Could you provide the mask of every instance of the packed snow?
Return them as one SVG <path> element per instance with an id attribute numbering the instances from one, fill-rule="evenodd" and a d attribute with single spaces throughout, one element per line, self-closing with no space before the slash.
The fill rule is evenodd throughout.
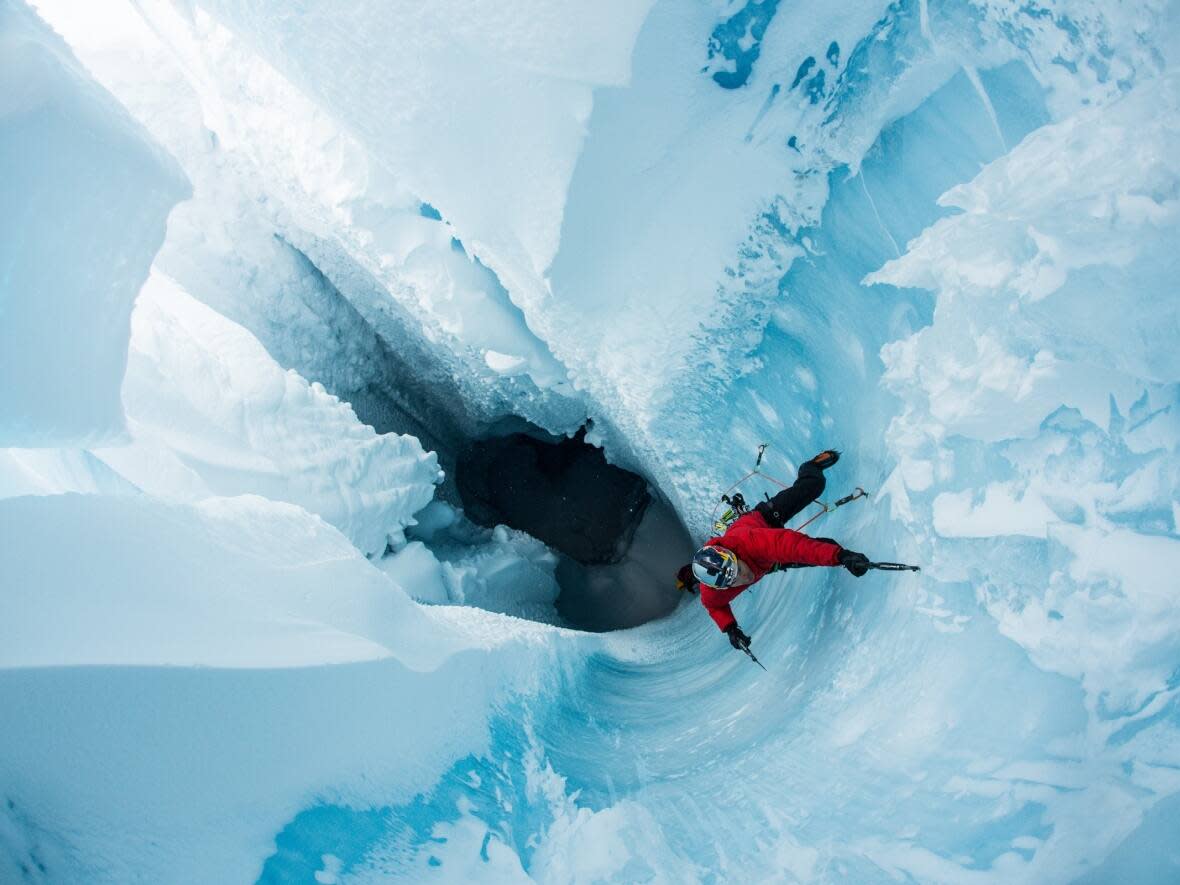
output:
<path id="1" fill-rule="evenodd" d="M 237 0 L 0 0 L 0 774 L 0 881 L 709 882 L 727 881 L 1170 882 L 1180 878 L 1180 622 L 1176 600 L 1180 563 L 1180 68 L 1180 6 L 1171 0 L 917 0 L 790 4 L 768 0 L 446 3 L 311 0 L 285 9 Z M 672 579 L 681 524 L 705 538 L 719 494 L 751 469 L 761 443 L 771 443 L 745 494 L 754 501 L 822 447 L 842 448 L 825 501 L 862 487 L 870 493 L 809 527 L 873 558 L 921 563 L 921 574 L 802 569 L 771 575 L 733 606 L 766 672 L 735 652 L 692 596 L 655 621 L 643 594 Z M 570 437 L 590 421 L 586 440 L 647 480 L 657 500 L 618 563 L 582 570 L 523 530 L 472 524 L 453 485 L 454 463 L 470 440 L 532 429 Z M 631 629 L 592 634 L 569 628 L 569 593 L 586 606 Z"/>
<path id="2" fill-rule="evenodd" d="M 65 44 L 23 4 L 0 5 L 0 203 L 0 317 L 0 375 L 5 379 L 0 398 L 0 446 L 85 446 L 122 436 L 124 425 L 119 393 L 125 362 L 132 304 L 163 238 L 168 210 L 189 194 L 188 184 L 175 161 L 155 144 L 125 110 L 87 75 Z"/>

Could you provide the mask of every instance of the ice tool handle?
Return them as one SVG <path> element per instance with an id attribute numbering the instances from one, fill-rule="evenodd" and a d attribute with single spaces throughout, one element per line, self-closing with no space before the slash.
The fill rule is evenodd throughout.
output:
<path id="1" fill-rule="evenodd" d="M 837 500 L 832 506 L 833 509 L 843 506 L 862 497 L 867 497 L 869 494 L 860 487 L 856 487 L 853 493 Z"/>
<path id="2" fill-rule="evenodd" d="M 867 568 L 872 569 L 891 571 L 909 571 L 920 572 L 921 568 L 919 566 L 893 562 L 869 562 Z"/>
<path id="3" fill-rule="evenodd" d="M 830 505 L 824 503 L 820 501 L 815 501 L 822 508 L 795 530 L 801 531 L 821 516 L 822 516 L 836 509 L 861 498 L 867 497 L 868 493 L 862 487 L 856 487 L 854 492 L 839 499 Z"/>

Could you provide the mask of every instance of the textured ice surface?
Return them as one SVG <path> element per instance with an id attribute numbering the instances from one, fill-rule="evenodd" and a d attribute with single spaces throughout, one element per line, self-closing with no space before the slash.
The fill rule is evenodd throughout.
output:
<path id="1" fill-rule="evenodd" d="M 564 370 L 526 324 L 493 272 L 475 261 L 437 210 L 418 199 L 352 135 L 225 28 L 199 10 L 187 17 L 172 4 L 143 3 L 145 19 L 115 4 L 93 22 L 67 0 L 45 0 L 40 5 L 75 44 L 96 77 L 122 100 L 178 159 L 194 186 L 194 197 L 177 208 L 156 264 L 194 296 L 254 333 L 282 367 L 291 368 L 352 403 L 361 418 L 379 429 L 413 433 L 448 465 L 462 436 L 479 433 L 505 414 L 521 414 L 557 432 L 572 431 L 585 417 L 581 404 L 556 390 L 565 387 Z"/>
<path id="2" fill-rule="evenodd" d="M 390 539 L 401 541 L 401 531 L 432 498 L 439 475 L 436 458 L 411 437 L 376 433 L 358 420 L 350 407 L 292 371 L 280 368 L 252 335 L 186 294 L 167 278 L 154 273 L 140 293 L 133 317 L 127 376 L 122 389 L 134 445 L 100 450 L 100 456 L 143 490 L 159 496 L 189 500 L 214 495 L 256 494 L 300 505 L 338 528 L 365 554 L 383 554 Z"/>
<path id="3" fill-rule="evenodd" d="M 558 558 L 549 548 L 533 537 L 505 526 L 486 529 L 473 524 L 459 512 L 440 501 L 436 501 L 417 515 L 415 525 L 407 532 L 412 541 L 406 548 L 382 560 L 378 566 L 393 576 L 411 594 L 426 601 L 461 604 L 549 623 L 558 622 L 554 604 L 559 590 L 554 573 Z"/>
<path id="4" fill-rule="evenodd" d="M 939 202 L 963 210 L 933 225 L 868 281 L 927 287 L 938 293 L 932 325 L 885 348 L 886 383 L 904 402 L 887 435 L 898 465 L 891 481 L 893 512 L 923 540 L 940 579 L 973 582 L 977 598 L 1005 635 L 1022 645 L 1041 668 L 1080 679 L 1092 714 L 1089 752 L 1127 761 L 1121 742 L 1173 703 L 1178 627 L 1174 594 L 1180 551 L 1172 505 L 1180 493 L 1176 464 L 1180 310 L 1174 291 L 1180 260 L 1173 248 L 1180 218 L 1180 83 L 1172 75 L 1134 89 L 1123 98 L 1040 129 L 969 182 L 947 192 Z"/>
<path id="5" fill-rule="evenodd" d="M 360 2 L 343 9 L 331 2 L 304 3 L 299 16 L 275 17 L 264 8 L 235 0 L 212 0 L 199 5 L 231 28 L 308 94 L 327 106 L 413 191 L 490 252 L 510 262 L 511 277 L 539 274 L 547 267 L 556 248 L 566 186 L 580 147 L 595 86 L 623 84 L 628 78 L 632 43 L 651 3 L 622 0 L 590 4 L 525 0 L 468 7 L 465 3 Z"/>
<path id="6" fill-rule="evenodd" d="M 187 183 L 174 161 L 152 143 L 146 132 L 85 73 L 63 41 L 21 3 L 7 0 L 0 5 L 0 375 L 0 446 L 81 445 L 119 436 L 124 429 L 119 390 L 125 363 L 131 305 L 163 237 L 168 210 L 187 194 Z"/>
<path id="7" fill-rule="evenodd" d="M 399 133 L 392 142 L 458 166 L 437 171 L 445 181 L 483 176 L 462 198 L 487 216 L 483 200 L 527 171 L 515 168 L 531 154 L 553 148 L 544 138 L 503 158 L 511 172 L 492 161 L 490 147 L 502 141 L 504 101 L 480 93 L 508 94 L 506 84 L 541 90 L 539 109 L 513 101 L 530 120 L 551 110 L 546 86 L 584 96 L 589 87 L 506 65 L 503 82 L 484 83 L 483 72 L 460 63 L 461 74 L 418 64 L 409 53 L 373 51 L 386 69 L 371 73 L 388 87 L 374 92 L 351 90 L 331 114 L 295 86 L 286 55 L 252 52 L 253 36 L 275 22 L 250 10 L 239 12 L 248 22 L 236 35 L 201 9 L 183 16 L 169 3 L 144 3 L 149 20 L 182 62 L 180 91 L 195 93 L 204 125 L 216 135 L 216 156 L 244 179 L 247 197 L 261 196 L 268 210 L 264 222 L 311 259 L 381 337 L 393 343 L 409 367 L 398 372 L 397 386 L 441 387 L 430 408 L 465 427 L 515 411 L 560 433 L 572 429 L 584 414 L 570 394 L 566 371 L 532 330 L 495 273 L 478 260 L 484 232 L 455 226 L 448 203 L 437 193 L 426 201 L 415 180 L 418 169 L 436 175 L 434 165 L 400 163 L 385 139 Z M 342 40 L 323 58 L 359 57 L 346 43 L 357 40 L 438 48 L 438 64 L 463 51 L 464 25 L 455 17 L 422 10 L 405 14 L 386 4 L 358 5 L 327 29 L 316 23 L 337 13 L 329 4 L 305 19 L 292 19 L 291 41 Z M 218 212 L 220 184 L 211 180 L 213 211 L 195 212 L 193 234 L 178 236 L 178 251 L 203 241 L 210 217 Z M 460 115 L 450 104 L 471 100 L 488 104 L 486 115 L 471 114 L 472 133 L 451 132 Z M 375 127 L 356 128 L 350 113 L 373 101 L 398 107 L 399 113 L 374 112 Z M 513 22 L 525 17 L 526 10 L 504 10 L 504 25 L 485 36 L 494 43 L 512 42 Z M 523 192 L 551 187 L 540 174 L 545 161 L 530 164 Z M 110 78 L 124 83 L 138 79 L 137 72 L 110 66 Z M 238 21 L 233 8 L 218 11 L 224 21 Z M 192 265 L 175 252 L 164 261 Z M 497 222 L 491 235 L 506 233 L 506 226 Z M 208 159 L 189 153 L 198 166 Z M 531 204 L 518 213 L 532 218 Z M 398 28 L 417 23 L 399 37 Z M 448 139 L 432 130 L 444 126 Z"/>
<path id="8" fill-rule="evenodd" d="M 768 673 L 734 652 L 695 603 L 640 628 L 591 638 L 479 609 L 546 618 L 554 563 L 534 542 L 500 530 L 480 533 L 435 502 L 396 553 L 370 564 L 344 536 L 297 505 L 255 497 L 168 503 L 107 485 L 90 454 L 5 452 L 0 481 L 7 494 L 90 493 L 0 500 L 13 649 L 32 662 L 138 661 L 141 667 L 5 667 L 0 702 L 16 726 L 0 732 L 0 844 L 8 870 L 55 880 L 467 881 L 893 881 L 956 882 L 1175 881 L 1180 757 L 1175 598 L 1178 536 L 1177 191 L 1176 4 L 1161 2 L 906 2 L 545 5 L 306 4 L 286 11 L 231 1 L 141 4 L 158 35 L 141 38 L 176 89 L 154 97 L 125 58 L 94 51 L 97 35 L 70 35 L 101 77 L 183 162 L 197 193 L 158 261 L 186 290 L 245 328 L 276 362 L 338 392 L 389 381 L 410 403 L 423 387 L 464 396 L 463 408 L 418 409 L 450 439 L 513 413 L 560 432 L 589 414 L 610 456 L 646 471 L 700 532 L 716 494 L 750 467 L 757 444 L 771 440 L 765 471 L 788 480 L 799 460 L 830 444 L 846 452 L 828 479 L 832 497 L 860 484 L 874 494 L 814 526 L 869 556 L 921 562 L 920 576 L 803 570 L 772 576 L 734 607 Z M 423 373 L 365 369 L 380 348 L 373 335 Z M 221 346 L 171 351 L 176 367 L 204 364 Z M 319 437 L 282 422 L 288 454 Z M 247 414 L 257 395 L 244 383 L 231 403 Z M 159 469 L 180 457 L 165 439 Z"/>

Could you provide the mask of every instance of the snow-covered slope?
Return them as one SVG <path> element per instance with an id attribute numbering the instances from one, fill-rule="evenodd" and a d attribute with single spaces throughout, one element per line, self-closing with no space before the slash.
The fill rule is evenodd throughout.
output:
<path id="1" fill-rule="evenodd" d="M 108 394 L 101 421 L 69 435 L 48 412 L 6 443 L 72 446 L 123 426 L 110 394 L 121 383 L 128 435 L 101 448 L 0 449 L 0 712 L 0 876 L 37 881 L 691 881 L 1168 882 L 1180 877 L 1180 697 L 1175 575 L 1180 566 L 1180 362 L 1176 361 L 1180 166 L 1179 5 L 1165 0 L 714 2 L 302 3 L 287 9 L 239 0 L 136 0 L 97 17 L 64 0 L 36 6 L 193 183 L 159 244 L 159 222 L 184 182 L 138 128 L 117 152 L 154 158 L 155 208 L 139 212 L 140 191 L 97 177 L 118 215 L 98 230 L 90 190 L 53 213 L 79 223 L 80 242 L 42 237 L 6 302 L 41 324 L 40 280 L 86 268 L 87 250 L 116 249 L 122 316 L 145 279 L 129 329 L 92 330 L 77 288 L 58 338 L 18 336 L 0 354 L 33 375 L 81 336 L 119 359 L 118 371 L 93 374 Z M 779 478 L 824 445 L 845 450 L 828 479 L 832 498 L 861 485 L 872 493 L 813 527 L 875 558 L 921 562 L 920 576 L 802 569 L 771 576 L 734 606 L 767 672 L 735 653 L 692 599 L 662 621 L 598 637 L 554 627 L 557 556 L 520 532 L 477 529 L 431 492 L 469 437 L 531 423 L 569 434 L 587 417 L 612 460 L 640 469 L 702 534 L 716 498 L 770 441 L 763 468 Z M 9 2 L 1 20 L 70 71 L 70 106 L 126 136 L 128 121 L 30 12 Z M 69 140 L 83 170 L 101 165 L 100 145 Z M 19 83 L 48 79 L 25 65 Z"/>
<path id="2" fill-rule="evenodd" d="M 150 141 L 124 109 L 86 74 L 62 41 L 22 4 L 6 1 L 0 7 L 0 192 L 0 328 L 0 445 L 82 445 L 120 436 L 124 427 L 118 392 L 125 363 L 131 305 L 163 237 L 165 217 L 172 206 L 188 194 L 187 184 L 176 163 Z"/>
<path id="3" fill-rule="evenodd" d="M 330 526 L 299 508 L 250 496 L 171 506 L 140 495 L 23 496 L 0 502 L 5 541 L 0 556 L 8 598 L 0 634 L 0 700 L 6 719 L 0 742 L 0 780 L 5 784 L 5 881 L 21 881 L 20 868 L 36 881 L 237 880 L 250 873 L 274 831 L 312 795 L 352 796 L 354 801 L 386 801 L 392 788 L 406 800 L 435 781 L 454 755 L 483 746 L 488 718 L 500 694 L 527 685 L 547 642 L 541 629 L 510 619 L 457 621 L 417 606 Z"/>

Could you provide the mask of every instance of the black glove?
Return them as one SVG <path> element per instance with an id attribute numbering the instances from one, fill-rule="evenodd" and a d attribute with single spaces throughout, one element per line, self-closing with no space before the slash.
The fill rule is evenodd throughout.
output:
<path id="1" fill-rule="evenodd" d="M 735 649 L 744 651 L 749 649 L 751 640 L 749 636 L 743 632 L 735 621 L 724 630 L 729 638 L 731 644 Z"/>
<path id="2" fill-rule="evenodd" d="M 869 569 L 870 560 L 863 554 L 845 549 L 841 549 L 838 555 L 838 562 L 855 576 L 860 577 L 866 574 Z"/>

